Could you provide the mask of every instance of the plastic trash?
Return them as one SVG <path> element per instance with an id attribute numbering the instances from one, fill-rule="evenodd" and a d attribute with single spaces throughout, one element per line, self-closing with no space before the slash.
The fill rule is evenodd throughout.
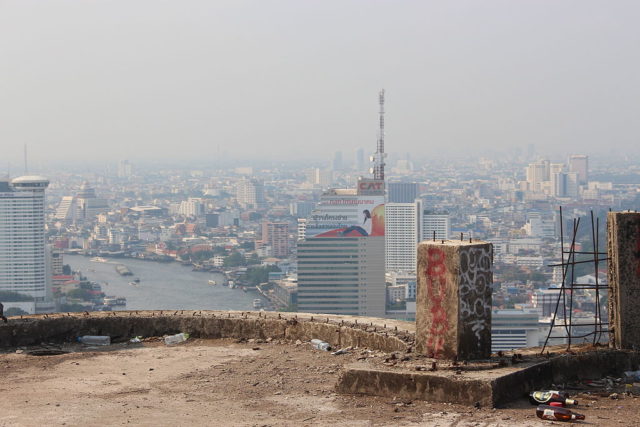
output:
<path id="1" fill-rule="evenodd" d="M 333 355 L 337 355 L 346 354 L 353 348 L 351 347 L 345 347 L 347 348 L 343 348 L 331 353 Z"/>
<path id="2" fill-rule="evenodd" d="M 625 371 L 624 374 L 627 380 L 631 380 L 635 381 L 640 380 L 640 370 L 636 370 L 638 371 Z"/>
<path id="3" fill-rule="evenodd" d="M 133 338 L 128 342 L 133 343 L 138 343 L 142 342 L 142 338 L 141 336 L 137 336 Z"/>
<path id="4" fill-rule="evenodd" d="M 86 335 L 77 338 L 77 341 L 88 345 L 110 345 L 111 343 L 110 336 L 96 336 Z"/>
<path id="5" fill-rule="evenodd" d="M 178 344 L 185 341 L 189 338 L 189 334 L 187 333 L 179 333 L 179 334 L 168 336 L 164 339 L 166 345 L 171 345 Z"/>
<path id="6" fill-rule="evenodd" d="M 324 341 L 317 339 L 312 339 L 310 342 L 314 348 L 324 351 L 329 351 L 332 349 L 331 348 L 330 344 Z"/>

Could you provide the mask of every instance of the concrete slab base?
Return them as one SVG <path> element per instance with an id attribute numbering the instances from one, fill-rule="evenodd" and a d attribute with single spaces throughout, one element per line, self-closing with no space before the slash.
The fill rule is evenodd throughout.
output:
<path id="1" fill-rule="evenodd" d="M 624 370 L 636 370 L 640 362 L 640 353 L 603 349 L 603 350 L 573 354 L 564 354 L 545 359 L 541 358 L 515 365 L 498 368 L 470 371 L 459 370 L 413 371 L 401 368 L 373 366 L 369 363 L 359 363 L 346 366 L 336 385 L 337 391 L 348 394 L 364 394 L 392 398 L 473 405 L 485 407 L 498 407 L 511 401 L 527 396 L 530 391 L 549 388 L 553 384 L 561 384 L 569 381 L 585 379 L 598 379 L 608 375 L 621 375 Z"/>

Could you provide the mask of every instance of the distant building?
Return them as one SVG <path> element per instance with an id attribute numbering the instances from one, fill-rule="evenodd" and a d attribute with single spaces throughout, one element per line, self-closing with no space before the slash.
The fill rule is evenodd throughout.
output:
<path id="1" fill-rule="evenodd" d="M 578 185 L 586 185 L 588 182 L 588 155 L 571 155 L 568 160 L 569 166 L 569 171 L 577 173 Z"/>
<path id="2" fill-rule="evenodd" d="M 540 289 L 535 292 L 532 297 L 532 301 L 533 305 L 538 311 L 542 317 L 548 317 L 554 315 L 560 292 L 560 289 Z M 559 312 L 558 315 L 562 315 Z"/>
<path id="3" fill-rule="evenodd" d="M 491 330 L 492 352 L 513 350 L 518 348 L 535 347 L 539 345 L 539 334 L 538 323 L 539 317 L 537 311 L 509 309 L 502 309 L 498 310 L 493 310 L 491 320 Z"/>
<path id="4" fill-rule="evenodd" d="M 384 181 L 360 178 L 356 189 L 331 189 L 322 194 L 320 201 L 307 220 L 298 222 L 298 235 L 305 235 L 297 244 L 298 286 L 298 311 L 307 312 L 358 315 L 383 317 L 385 313 L 385 240 Z"/>
<path id="5" fill-rule="evenodd" d="M 309 216 L 315 206 L 315 202 L 311 201 L 298 201 L 290 203 L 290 215 L 299 218 L 305 218 Z"/>
<path id="6" fill-rule="evenodd" d="M 244 178 L 237 183 L 236 190 L 236 199 L 239 205 L 246 209 L 262 209 L 265 207 L 264 186 L 263 182 L 254 178 L 250 179 Z"/>
<path id="7" fill-rule="evenodd" d="M 202 199 L 198 198 L 190 198 L 187 200 L 181 202 L 178 211 L 179 214 L 186 217 L 194 217 L 196 218 L 204 215 L 204 210 L 205 206 Z"/>
<path id="8" fill-rule="evenodd" d="M 32 297 L 37 301 L 44 301 L 50 298 L 51 270 L 51 264 L 46 250 L 45 237 L 45 190 L 50 182 L 46 178 L 38 176 L 25 176 L 14 179 L 10 182 L 6 180 L 0 182 L 0 291 L 18 292 Z"/>
<path id="9" fill-rule="evenodd" d="M 417 245 L 421 238 L 421 220 L 422 204 L 418 199 L 412 203 L 387 203 L 385 206 L 385 265 L 387 271 L 400 271 L 415 272 L 416 268 L 417 254 Z"/>
<path id="10" fill-rule="evenodd" d="M 278 258 L 287 258 L 290 254 L 289 224 L 285 222 L 265 222 L 262 223 L 262 244 L 270 246 L 272 256 Z"/>
<path id="11" fill-rule="evenodd" d="M 54 218 L 74 223 L 78 221 L 91 221 L 95 219 L 98 214 L 109 212 L 109 206 L 107 200 L 97 197 L 95 191 L 87 181 L 82 183 L 78 193 L 74 196 L 67 196 L 63 197 L 54 214 Z"/>
<path id="12" fill-rule="evenodd" d="M 332 169 L 336 171 L 340 171 L 344 169 L 342 151 L 336 151 L 333 158 L 332 165 Z"/>
<path id="13" fill-rule="evenodd" d="M 355 159 L 355 167 L 357 171 L 363 171 L 365 168 L 365 156 L 364 149 L 360 148 L 356 150 Z"/>
<path id="14" fill-rule="evenodd" d="M 420 183 L 415 183 L 393 182 L 388 184 L 388 203 L 412 203 L 418 198 L 419 194 L 419 189 Z"/>
<path id="15" fill-rule="evenodd" d="M 448 213 L 440 213 L 432 211 L 424 211 L 422 221 L 422 235 L 421 240 L 433 239 L 434 231 L 436 239 L 448 239 L 451 233 L 450 217 Z"/>
<path id="16" fill-rule="evenodd" d="M 298 258 L 298 311 L 305 312 L 384 317 L 385 313 L 384 252 L 383 236 L 378 237 L 322 237 L 306 239 L 298 242 L 297 254 Z"/>
<path id="17" fill-rule="evenodd" d="M 133 173 L 133 167 L 131 163 L 127 160 L 121 160 L 118 165 L 117 176 L 122 179 L 127 179 L 131 177 Z"/>

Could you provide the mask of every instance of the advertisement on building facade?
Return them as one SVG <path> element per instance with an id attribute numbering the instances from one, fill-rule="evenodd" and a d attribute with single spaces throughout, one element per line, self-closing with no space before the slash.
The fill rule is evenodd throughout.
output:
<path id="1" fill-rule="evenodd" d="M 342 195 L 338 196 L 323 195 L 320 202 L 308 218 L 306 225 L 306 237 L 353 237 L 384 236 L 385 227 L 384 222 L 385 211 L 384 206 L 384 196 L 366 196 L 360 195 L 346 196 Z"/>

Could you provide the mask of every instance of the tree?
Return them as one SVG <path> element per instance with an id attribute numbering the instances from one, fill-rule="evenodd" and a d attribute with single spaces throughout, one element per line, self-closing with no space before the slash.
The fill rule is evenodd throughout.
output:
<path id="1" fill-rule="evenodd" d="M 244 258 L 241 254 L 237 252 L 234 252 L 228 256 L 224 259 L 223 265 L 226 267 L 235 267 L 247 265 Z"/>
<path id="2" fill-rule="evenodd" d="M 64 265 L 63 266 L 62 271 L 63 275 L 71 275 L 72 273 L 70 265 L 66 264 Z"/>
<path id="3" fill-rule="evenodd" d="M 33 297 L 23 294 L 17 292 L 9 291 L 0 291 L 0 301 L 11 302 L 20 302 L 33 301 Z"/>
<path id="4" fill-rule="evenodd" d="M 274 265 L 268 265 L 270 266 L 253 267 L 249 268 L 247 272 L 247 281 L 250 286 L 254 286 L 268 281 L 268 276 L 270 272 L 281 272 L 280 268 Z"/>
<path id="5" fill-rule="evenodd" d="M 28 315 L 29 313 L 17 307 L 12 307 L 4 311 L 5 316 L 17 316 Z"/>

